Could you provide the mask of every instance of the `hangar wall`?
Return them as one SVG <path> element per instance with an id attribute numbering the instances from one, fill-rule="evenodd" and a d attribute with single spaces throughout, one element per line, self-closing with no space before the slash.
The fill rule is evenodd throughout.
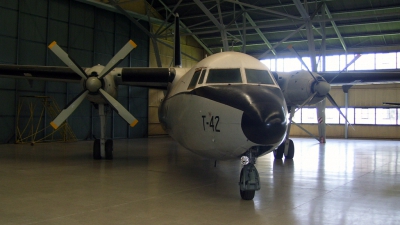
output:
<path id="1" fill-rule="evenodd" d="M 134 40 L 138 46 L 119 66 L 145 67 L 149 66 L 149 41 L 147 36 L 143 33 L 124 16 L 71 0 L 39 0 L 33 1 L 20 0 L 16 1 L 0 1 L 0 64 L 65 66 L 55 55 L 48 50 L 47 45 L 55 40 L 81 67 L 88 67 L 98 64 L 105 65 L 120 48 L 130 39 Z M 34 81 L 30 82 L 23 79 L 2 79 L 0 81 L 0 94 L 2 101 L 2 107 L 0 107 L 0 143 L 13 142 L 15 133 L 16 115 L 19 96 L 25 95 L 34 96 L 53 96 L 61 108 L 81 92 L 80 84 L 72 83 Z M 140 121 L 136 127 L 131 128 L 115 113 L 110 113 L 108 117 L 108 136 L 118 138 L 147 137 L 148 106 L 148 88 L 120 86 L 118 99 Z M 79 139 L 90 138 L 94 135 L 100 137 L 98 113 L 88 101 L 84 101 L 67 121 Z M 40 125 L 39 130 L 47 127 L 45 133 L 50 133 L 51 129 L 47 124 L 52 120 L 47 117 L 39 122 L 40 112 L 36 109 L 33 118 Z M 30 119 L 27 110 L 22 110 L 19 122 L 23 123 Z M 140 22 L 147 28 L 148 23 Z"/>
<path id="2" fill-rule="evenodd" d="M 400 84 L 375 84 L 373 85 L 355 85 L 348 91 L 348 103 L 349 107 L 383 107 L 383 102 L 400 102 Z M 350 126 L 348 132 L 348 138 L 375 138 L 396 139 L 400 139 L 400 126 L 396 125 L 353 125 L 354 130 Z M 328 125 L 326 127 L 326 134 L 327 138 L 345 138 L 345 125 Z M 330 92 L 330 93 L 340 107 L 345 106 L 345 95 L 341 87 L 334 86 Z M 309 135 L 296 126 L 292 126 L 290 134 L 294 136 L 309 137 Z M 302 126 L 314 135 L 318 136 L 318 126 L 313 124 L 302 124 Z M 327 108 L 332 106 L 328 100 L 326 106 Z"/>

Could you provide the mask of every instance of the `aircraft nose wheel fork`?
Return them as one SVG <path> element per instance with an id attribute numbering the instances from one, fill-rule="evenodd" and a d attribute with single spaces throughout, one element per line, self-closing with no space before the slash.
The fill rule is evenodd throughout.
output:
<path id="1" fill-rule="evenodd" d="M 256 156 L 255 158 L 250 150 L 248 154 L 249 155 L 242 156 L 241 159 L 241 163 L 243 166 L 240 173 L 240 179 L 239 183 L 240 189 L 240 195 L 243 200 L 251 200 L 254 198 L 256 190 L 260 190 L 260 180 L 258 172 L 255 166 L 254 165 L 256 161 Z"/>

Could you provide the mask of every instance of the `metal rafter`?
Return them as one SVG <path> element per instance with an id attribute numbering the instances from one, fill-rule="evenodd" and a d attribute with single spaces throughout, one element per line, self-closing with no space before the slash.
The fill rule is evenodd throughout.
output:
<path id="1" fill-rule="evenodd" d="M 260 7 L 245 3 L 237 1 L 238 0 L 225 0 L 225 2 L 228 2 L 241 5 L 242 6 L 244 6 L 258 10 L 270 13 L 276 15 L 283 16 L 281 17 L 289 18 L 297 20 L 301 20 L 301 18 L 287 14 L 283 13 L 277 11 L 264 8 Z"/>
<path id="2" fill-rule="evenodd" d="M 265 58 L 266 55 L 271 51 L 282 44 L 285 41 L 301 30 L 303 28 L 307 25 L 305 24 L 304 24 L 298 28 L 298 29 L 294 31 L 286 37 L 279 42 L 273 46 L 273 48 L 265 52 L 258 57 L 258 59 L 261 59 Z"/>
<path id="3" fill-rule="evenodd" d="M 175 7 L 171 10 L 166 18 L 163 23 L 158 29 L 155 33 L 155 34 L 159 34 L 161 33 L 160 31 L 163 26 L 167 23 L 171 15 L 173 15 L 177 7 L 181 4 L 182 0 L 180 0 L 176 3 Z"/>
<path id="4" fill-rule="evenodd" d="M 192 35 L 192 36 L 203 48 L 204 49 L 211 55 L 212 54 L 213 54 L 211 50 L 195 35 Z M 191 30 L 181 21 L 183 20 L 180 20 L 180 24 L 187 32 L 191 33 Z M 162 0 L 158 0 L 160 3 L 166 7 L 168 11 L 172 12 L 165 4 Z M 183 52 L 182 54 L 184 54 Z"/>
<path id="5" fill-rule="evenodd" d="M 331 23 L 339 39 L 340 43 L 341 43 L 344 50 L 347 51 L 347 47 L 345 42 L 336 24 L 334 20 L 332 20 Z M 325 10 L 325 11 L 329 19 L 332 19 L 332 15 L 331 15 L 330 11 L 326 5 Z"/>
<path id="6" fill-rule="evenodd" d="M 120 5 L 115 4 L 115 6 L 114 6 L 120 13 L 124 15 L 133 23 L 147 35 L 153 40 L 162 44 L 168 47 L 169 48 L 173 49 L 173 46 L 158 39 L 155 35 L 151 33 L 144 27 L 134 18 L 126 11 L 119 6 Z M 198 61 L 201 59 L 197 59 L 185 53 L 182 53 L 182 55 L 184 55 L 196 61 Z M 110 0 L 110 2 L 113 1 L 115 0 Z"/>
<path id="7" fill-rule="evenodd" d="M 272 48 L 272 46 L 268 40 L 259 28 L 254 28 L 257 33 L 264 42 L 272 52 L 275 56 L 276 55 L 276 51 Z M 253 19 L 252 19 L 248 13 L 245 13 L 245 17 L 244 21 L 248 20 L 252 27 L 256 27 L 257 26 Z M 246 33 L 246 27 L 244 23 L 243 25 L 243 29 Z M 243 5 L 240 5 L 241 9 L 244 10 L 245 10 Z"/>
<path id="8" fill-rule="evenodd" d="M 275 8 L 279 8 L 284 7 L 291 6 L 295 5 L 292 3 L 283 3 L 285 4 L 280 4 L 264 6 L 260 6 L 260 7 L 270 9 Z M 191 2 L 187 2 L 189 3 L 182 3 L 181 6 L 188 6 L 195 5 L 195 3 Z M 314 2 L 320 3 L 318 2 L 323 2 L 336 1 L 334 0 L 322 0 L 320 1 L 318 0 Z M 201 2 L 206 3 L 215 2 L 215 0 L 204 0 Z M 157 11 L 159 11 L 163 9 L 164 8 L 156 8 Z M 166 6 L 169 8 L 173 8 L 173 5 L 169 5 L 171 6 Z M 261 2 L 260 0 L 259 2 Z"/>
<path id="9" fill-rule="evenodd" d="M 331 22 L 334 21 L 350 21 L 362 19 L 371 18 L 370 14 L 366 16 L 362 16 L 350 17 L 346 18 L 316 19 L 312 20 L 313 23 Z M 247 30 L 257 28 L 267 28 L 282 27 L 292 25 L 300 25 L 304 24 L 304 21 L 301 21 L 297 22 L 288 22 L 276 23 L 265 25 L 261 25 L 254 27 L 248 27 L 246 28 Z M 184 35 L 192 35 L 207 34 L 219 32 L 219 30 L 209 30 L 209 28 L 203 28 L 207 30 L 208 31 L 204 31 L 194 32 L 183 34 Z M 398 13 L 391 13 L 389 14 L 377 14 L 373 16 L 375 17 L 385 17 L 398 16 Z M 226 28 L 226 31 L 236 31 L 239 29 L 235 28 Z"/>
<path id="10" fill-rule="evenodd" d="M 198 6 L 208 17 L 214 24 L 216 26 L 217 26 L 221 34 L 221 37 L 223 45 L 225 51 L 228 51 L 229 49 L 225 28 L 223 24 L 219 23 L 217 19 L 213 16 L 206 6 L 199 0 L 193 0 Z"/>

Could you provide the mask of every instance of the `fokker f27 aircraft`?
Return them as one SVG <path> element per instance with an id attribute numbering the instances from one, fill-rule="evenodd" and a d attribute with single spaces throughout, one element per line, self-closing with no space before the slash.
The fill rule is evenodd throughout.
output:
<path id="1" fill-rule="evenodd" d="M 5 77 L 72 82 L 80 79 L 83 91 L 50 123 L 56 130 L 73 112 L 85 98 L 98 106 L 101 125 L 101 139 L 94 142 L 93 153 L 94 159 L 112 159 L 112 140 L 105 140 L 105 126 L 104 105 L 111 105 L 123 119 L 133 126 L 139 121 L 116 100 L 118 85 L 132 85 L 167 89 L 167 93 L 159 109 L 159 119 L 166 131 L 185 148 L 202 156 L 217 160 L 240 159 L 243 166 L 240 175 L 240 195 L 244 200 L 254 199 L 255 191 L 260 189 L 260 180 L 255 164 L 258 157 L 274 151 L 274 157 L 282 159 L 283 155 L 288 159 L 294 158 L 294 144 L 288 137 L 290 122 L 296 107 L 320 101 L 329 95 L 330 85 L 323 77 L 316 73 L 301 71 L 273 75 L 267 67 L 257 59 L 245 54 L 236 52 L 223 52 L 209 56 L 189 70 L 180 68 L 116 68 L 117 64 L 137 46 L 133 41 L 129 41 L 111 60 L 106 66 L 97 65 L 93 67 L 84 69 L 75 63 L 54 41 L 48 47 L 70 68 L 60 67 L 5 65 L 0 65 L 0 76 Z M 180 54 L 179 32 L 175 32 L 175 56 L 175 65 L 180 66 Z M 175 30 L 179 29 L 179 23 L 175 21 Z"/>

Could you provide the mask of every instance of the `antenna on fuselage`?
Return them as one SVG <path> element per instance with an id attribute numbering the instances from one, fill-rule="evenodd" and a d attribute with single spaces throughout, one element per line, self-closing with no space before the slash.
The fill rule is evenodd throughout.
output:
<path id="1" fill-rule="evenodd" d="M 174 41 L 174 67 L 182 67 L 181 56 L 180 36 L 179 21 L 180 23 L 179 15 L 180 14 L 176 13 L 175 18 L 175 24 Z"/>

